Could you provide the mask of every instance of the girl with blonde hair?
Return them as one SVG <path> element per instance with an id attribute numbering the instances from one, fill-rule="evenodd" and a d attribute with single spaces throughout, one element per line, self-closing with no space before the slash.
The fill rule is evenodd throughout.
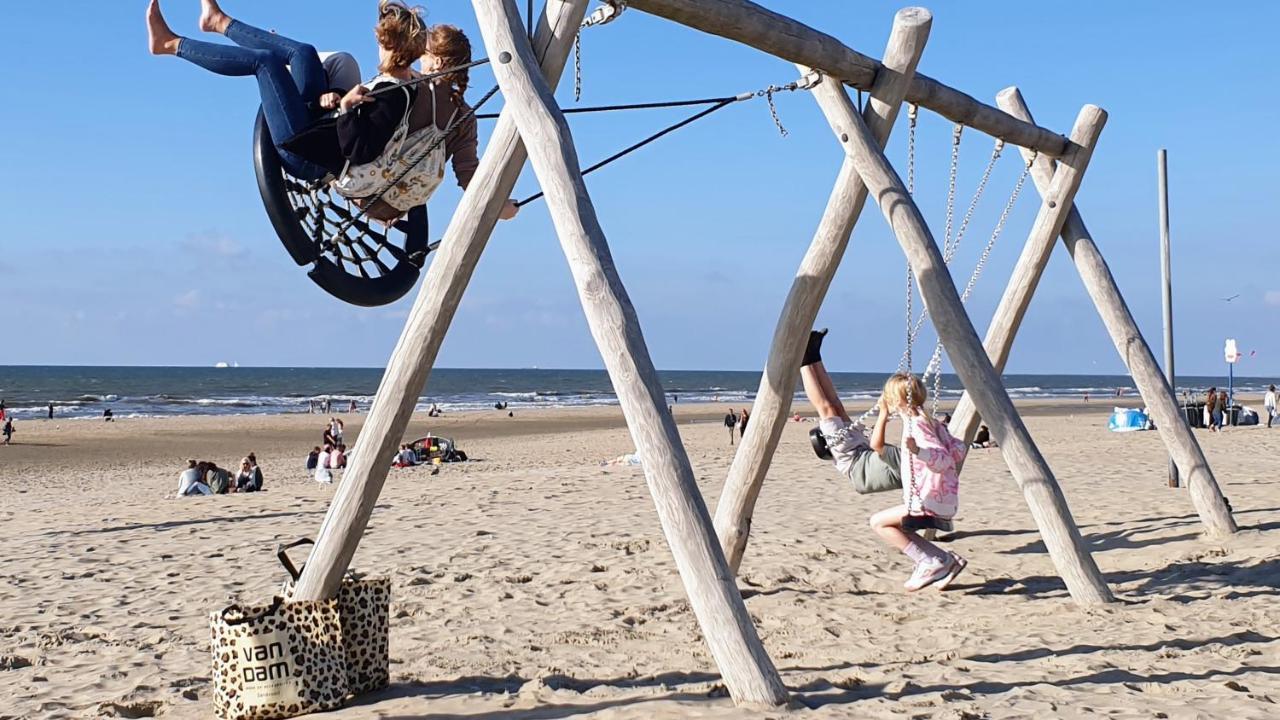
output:
<path id="1" fill-rule="evenodd" d="M 897 413 L 903 422 L 900 463 L 904 503 L 874 514 L 870 520 L 871 527 L 884 541 L 907 555 L 916 565 L 904 587 L 913 592 L 934 583 L 941 590 L 948 586 L 968 563 L 957 554 L 943 551 L 905 525 L 908 517 L 925 517 L 948 520 L 957 512 L 959 483 L 957 469 L 966 452 L 963 442 L 951 436 L 945 425 L 929 415 L 924 406 L 928 391 L 914 374 L 899 372 L 888 378 L 879 402 L 878 426 L 886 422 L 890 413 Z"/>

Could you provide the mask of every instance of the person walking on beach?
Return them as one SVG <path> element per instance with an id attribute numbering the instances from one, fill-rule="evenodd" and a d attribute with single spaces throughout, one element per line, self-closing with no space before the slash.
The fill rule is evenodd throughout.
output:
<path id="1" fill-rule="evenodd" d="M 1264 397 L 1264 409 L 1267 415 L 1267 428 L 1271 428 L 1273 420 L 1276 416 L 1277 412 L 1277 394 L 1276 387 L 1273 383 Z"/>
<path id="2" fill-rule="evenodd" d="M 4 445 L 11 445 L 11 440 L 14 430 L 12 418 L 6 417 L 4 420 L 3 427 Z"/>
<path id="3" fill-rule="evenodd" d="M 48 419 L 51 420 L 54 418 L 54 407 L 53 403 L 48 403 Z"/>
<path id="4" fill-rule="evenodd" d="M 724 418 L 724 424 L 728 429 L 730 444 L 732 447 L 734 443 L 734 435 L 739 419 L 731 407 Z"/>
<path id="5" fill-rule="evenodd" d="M 749 419 L 749 411 L 744 407 L 741 411 L 739 418 L 739 423 L 740 439 L 744 439 Z"/>

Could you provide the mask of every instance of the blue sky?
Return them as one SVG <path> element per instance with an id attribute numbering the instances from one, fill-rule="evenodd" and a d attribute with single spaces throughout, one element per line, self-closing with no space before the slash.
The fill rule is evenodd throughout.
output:
<path id="1" fill-rule="evenodd" d="M 8 226 L 0 243 L 1 321 L 7 329 L 1 364 L 282 365 L 384 366 L 416 291 L 395 305 L 372 310 L 347 306 L 319 291 L 287 257 L 262 213 L 249 158 L 257 86 L 249 79 L 216 77 L 174 58 L 146 55 L 142 1 L 80 2 L 6 4 L 0 61 L 20 88 L 0 123 L 8 144 L 0 198 Z M 1077 202 L 1149 340 L 1161 342 L 1155 156 L 1161 146 L 1171 153 L 1177 367 L 1185 373 L 1221 373 L 1223 337 L 1236 336 L 1249 357 L 1237 370 L 1244 375 L 1280 375 L 1280 253 L 1275 220 L 1280 116 L 1271 33 L 1280 21 L 1280 4 L 1253 5 L 1248 24 L 1220 5 L 1185 2 L 1077 2 L 1071 7 L 1011 1 L 933 3 L 934 27 L 920 70 L 984 100 L 1010 84 L 1020 86 L 1039 123 L 1066 133 L 1083 103 L 1100 104 L 1111 116 Z M 723 111 L 589 178 L 588 184 L 657 366 L 671 369 L 759 369 L 784 296 L 815 228 L 840 162 L 840 151 L 812 100 L 798 92 L 777 100 L 789 137 L 779 137 L 761 100 Z M 457 367 L 601 367 L 544 205 L 537 203 L 497 229 L 441 354 L 439 365 Z M 748 48 L 629 10 L 619 22 L 587 32 L 583 44 L 583 104 L 730 95 L 794 79 L 792 66 Z M 891 370 L 903 347 L 902 255 L 878 211 L 867 209 L 819 320 L 832 328 L 826 355 L 834 370 Z M 1122 365 L 1063 250 L 1056 250 L 1008 364 L 1010 372 L 1118 373 Z M 371 70 L 376 56 L 370 27 L 376 2 L 226 1 L 228 13 L 330 49 L 350 50 Z M 763 3 L 835 35 L 866 54 L 880 56 L 897 4 L 875 0 L 771 1 Z M 611 114 L 571 121 L 584 166 L 683 115 L 679 110 Z M 941 237 L 951 124 L 923 110 L 918 141 L 918 200 L 936 234 Z M 1029 185 L 969 305 L 982 334 L 1039 203 Z M 962 286 L 1016 178 L 1019 164 L 1011 147 L 998 167 L 956 259 L 955 275 Z M 992 141 L 971 130 L 963 138 L 958 201 L 962 211 L 990 152 Z M 429 20 L 459 24 L 481 45 L 469 2 L 430 2 Z M 163 6 L 177 32 L 194 33 L 196 0 L 168 0 Z M 442 231 L 460 193 L 450 185 L 430 204 L 436 232 Z M 905 173 L 905 116 L 887 152 Z M 472 77 L 475 96 L 489 87 L 493 75 L 482 69 Z M 536 181 L 527 169 L 516 194 L 536 192 Z M 559 100 L 574 103 L 567 78 Z"/>

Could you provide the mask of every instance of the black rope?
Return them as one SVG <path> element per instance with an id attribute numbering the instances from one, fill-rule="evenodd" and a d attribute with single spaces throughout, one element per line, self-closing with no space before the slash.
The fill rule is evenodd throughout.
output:
<path id="1" fill-rule="evenodd" d="M 396 83 L 367 93 L 367 97 L 374 97 L 402 88 L 415 86 L 421 83 L 435 79 L 458 72 L 490 63 L 489 58 L 483 58 L 472 62 L 421 75 L 410 80 Z"/>
<path id="2" fill-rule="evenodd" d="M 581 175 L 585 176 L 649 144 L 674 131 L 690 124 L 714 112 L 737 102 L 748 99 L 753 96 L 747 95 L 728 98 L 722 100 L 716 104 L 656 133 L 601 161 L 582 171 Z M 523 200 L 513 203 L 519 207 L 542 197 L 545 193 L 540 192 Z"/>
<path id="3" fill-rule="evenodd" d="M 657 109 L 706 105 L 711 105 L 741 99 L 749 99 L 753 95 L 749 93 L 739 96 L 721 97 L 659 102 L 640 103 L 613 105 L 593 106 L 577 108 L 562 108 L 562 114 L 576 114 L 649 109 Z M 485 113 L 476 115 L 477 120 L 491 120 L 499 117 L 500 113 Z"/>

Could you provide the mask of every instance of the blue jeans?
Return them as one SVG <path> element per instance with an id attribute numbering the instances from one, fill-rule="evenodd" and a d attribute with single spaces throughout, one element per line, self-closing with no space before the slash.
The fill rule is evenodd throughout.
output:
<path id="1" fill-rule="evenodd" d="M 255 76 L 258 82 L 265 120 L 280 153 L 282 164 L 291 175 L 303 180 L 319 180 L 328 173 L 322 168 L 280 148 L 278 144 L 304 130 L 315 119 L 309 104 L 315 103 L 326 90 L 328 82 L 323 66 L 314 47 L 248 25 L 233 19 L 224 33 L 236 46 L 204 42 L 183 37 L 179 44 L 177 56 L 217 74 L 228 76 Z"/>

